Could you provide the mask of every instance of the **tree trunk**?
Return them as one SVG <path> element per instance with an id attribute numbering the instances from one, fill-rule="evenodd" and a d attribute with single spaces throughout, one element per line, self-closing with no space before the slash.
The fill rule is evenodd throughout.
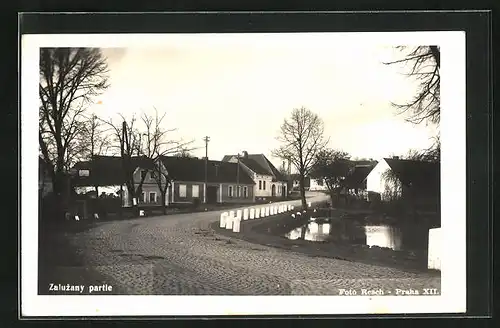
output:
<path id="1" fill-rule="evenodd" d="M 307 226 L 303 226 L 301 229 L 301 233 L 300 238 L 301 240 L 305 240 L 306 230 L 307 232 Z"/>
<path id="2" fill-rule="evenodd" d="M 300 173 L 300 181 L 299 179 L 300 185 L 300 190 L 302 206 L 303 209 L 307 209 L 307 205 L 305 193 L 305 178 L 303 173 Z"/>
<path id="3" fill-rule="evenodd" d="M 53 188 L 54 202 L 52 203 L 54 216 L 53 220 L 60 220 L 64 219 L 64 215 L 67 208 L 67 190 L 65 181 L 64 176 L 62 171 L 59 170 L 55 172 L 53 183 Z"/>
<path id="4" fill-rule="evenodd" d="M 161 195 L 161 199 L 162 205 L 161 203 L 163 214 L 165 215 L 167 213 L 166 202 L 166 189 L 162 190 L 160 190 Z"/>

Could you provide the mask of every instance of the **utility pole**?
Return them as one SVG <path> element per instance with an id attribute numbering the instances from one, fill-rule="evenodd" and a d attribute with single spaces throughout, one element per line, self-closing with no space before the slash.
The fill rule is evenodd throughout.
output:
<path id="1" fill-rule="evenodd" d="M 209 136 L 205 136 L 203 139 L 205 142 L 206 153 L 205 160 L 205 175 L 204 194 L 204 202 L 206 205 L 207 201 L 207 192 L 208 174 L 208 142 L 210 141 L 210 137 Z"/>
<path id="2" fill-rule="evenodd" d="M 125 169 L 124 150 L 125 146 L 126 128 L 126 123 L 127 122 L 123 121 L 122 126 L 122 136 L 120 144 L 121 148 L 121 152 L 122 170 L 122 176 L 124 179 L 126 175 L 125 173 L 126 167 Z M 121 181 L 120 186 L 120 200 L 121 202 L 120 213 L 122 217 L 124 204 L 123 191 L 123 185 L 124 181 Z"/>

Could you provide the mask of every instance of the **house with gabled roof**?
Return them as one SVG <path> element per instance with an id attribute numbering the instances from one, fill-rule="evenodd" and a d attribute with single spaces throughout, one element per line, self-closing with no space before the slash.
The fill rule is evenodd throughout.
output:
<path id="1" fill-rule="evenodd" d="M 120 192 L 123 191 L 123 201 L 122 206 L 128 207 L 132 205 L 126 185 L 127 178 L 123 166 L 123 161 L 121 157 L 117 156 L 102 156 L 93 156 L 92 160 L 79 162 L 74 165 L 75 175 L 72 182 L 78 193 L 86 193 L 90 191 L 95 191 L 97 197 L 105 193 L 116 197 L 120 197 Z M 139 205 L 161 205 L 159 190 L 156 181 L 152 175 L 155 168 L 153 161 L 145 156 L 133 156 L 130 163 L 133 171 L 133 177 L 134 185 L 138 186 L 142 180 L 141 194 L 138 200 Z"/>
<path id="2" fill-rule="evenodd" d="M 346 189 L 347 194 L 360 196 L 367 197 L 367 178 L 369 174 L 378 163 L 375 161 L 351 161 L 353 165 L 345 179 L 343 183 Z"/>
<path id="3" fill-rule="evenodd" d="M 251 177 L 254 183 L 254 194 L 256 199 L 283 198 L 287 196 L 287 185 L 288 179 L 279 172 L 279 171 L 264 154 L 249 154 L 244 150 L 242 155 L 225 155 L 222 160 L 224 162 L 236 163 L 241 167 L 243 171 Z"/>
<path id="4" fill-rule="evenodd" d="M 366 178 L 367 191 L 373 195 L 378 195 L 383 202 L 395 198 L 409 198 L 416 200 L 428 201 L 438 203 L 440 196 L 440 164 L 435 162 L 401 159 L 397 156 L 392 158 L 383 158 L 377 164 L 369 173 Z"/>
<path id="5" fill-rule="evenodd" d="M 253 203 L 255 200 L 254 187 L 254 180 L 242 169 L 238 168 L 238 164 L 230 162 L 209 160 L 186 157 L 161 156 L 161 160 L 171 181 L 171 184 L 167 191 L 167 205 L 187 203 L 193 203 L 197 198 L 200 203 Z M 205 189 L 205 181 L 207 182 L 206 187 L 206 198 L 204 193 Z"/>

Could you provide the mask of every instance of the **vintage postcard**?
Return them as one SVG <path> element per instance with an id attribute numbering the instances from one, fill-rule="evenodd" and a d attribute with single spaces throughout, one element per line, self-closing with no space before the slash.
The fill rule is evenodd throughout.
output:
<path id="1" fill-rule="evenodd" d="M 385 33 L 81 34 L 21 35 L 22 216 L 21 221 L 21 299 L 23 316 L 268 315 L 293 314 L 376 314 L 465 312 L 466 281 L 465 104 L 465 34 L 461 32 L 395 32 Z"/>

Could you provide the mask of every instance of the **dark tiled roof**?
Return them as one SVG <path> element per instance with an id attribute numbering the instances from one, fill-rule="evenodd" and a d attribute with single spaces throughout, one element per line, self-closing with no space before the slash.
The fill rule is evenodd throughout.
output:
<path id="1" fill-rule="evenodd" d="M 350 174 L 346 177 L 345 182 L 346 186 L 350 188 L 359 188 L 368 175 L 372 170 L 374 166 L 370 165 L 371 166 L 364 165 L 362 166 L 358 166 L 354 167 Z"/>
<path id="2" fill-rule="evenodd" d="M 399 179 L 404 185 L 427 189 L 428 188 L 433 188 L 440 185 L 440 164 L 431 162 L 386 158 L 384 159 Z"/>
<path id="3" fill-rule="evenodd" d="M 122 158 L 117 156 L 94 156 L 93 161 L 83 161 L 75 164 L 74 168 L 78 170 L 89 170 L 89 177 L 83 176 L 81 177 L 77 175 L 74 179 L 75 186 L 91 186 L 95 185 L 100 186 L 123 184 L 126 179 L 126 175 L 124 172 Z M 149 169 L 153 169 L 154 167 L 153 162 L 149 159 L 145 157 L 133 157 L 131 160 L 131 165 L 134 170 L 138 167 Z"/>
<path id="4" fill-rule="evenodd" d="M 175 181 L 200 182 L 205 182 L 205 160 L 202 159 L 175 157 L 166 156 L 162 157 L 162 161 L 168 172 L 170 177 Z M 207 180 L 211 183 L 238 183 L 238 164 L 229 162 L 208 160 L 207 169 Z M 239 183 L 244 184 L 254 184 L 254 182 L 243 169 L 239 169 Z"/>
<path id="5" fill-rule="evenodd" d="M 286 181 L 286 179 L 266 157 L 265 155 L 261 154 L 249 154 L 246 156 L 240 156 L 240 161 L 250 169 L 254 172 L 258 174 L 274 176 L 273 181 Z M 233 157 L 238 155 L 226 155 L 223 157 L 223 161 L 227 162 Z"/>
<path id="6" fill-rule="evenodd" d="M 254 172 L 258 174 L 269 175 L 271 174 L 253 159 L 249 158 L 240 158 L 241 163 L 242 163 Z"/>
<path id="7" fill-rule="evenodd" d="M 273 181 L 286 181 L 286 177 L 282 175 L 276 167 L 264 156 L 264 158 L 266 161 L 268 165 L 271 169 L 272 173 L 273 173 L 274 177 Z"/>

